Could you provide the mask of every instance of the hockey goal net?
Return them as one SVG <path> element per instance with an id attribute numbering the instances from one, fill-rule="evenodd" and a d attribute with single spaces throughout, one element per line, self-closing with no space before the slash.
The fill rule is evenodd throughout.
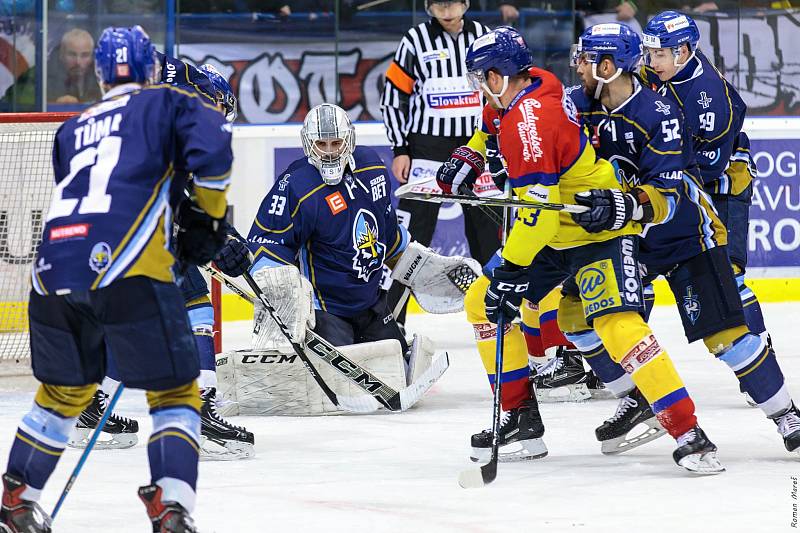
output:
<path id="1" fill-rule="evenodd" d="M 55 133 L 59 126 L 75 113 L 0 113 L 0 377 L 31 374 L 28 326 L 28 300 L 30 288 L 30 275 L 37 247 L 41 239 L 42 231 L 54 184 L 52 165 L 52 150 Z M 220 292 L 219 283 L 209 283 L 213 304 L 216 310 L 217 351 L 221 351 L 221 324 L 219 320 Z"/>
<path id="2" fill-rule="evenodd" d="M 37 246 L 40 242 L 45 215 L 48 208 L 53 187 L 52 150 L 55 131 L 72 113 L 9 113 L 0 115 L 0 376 L 30 374 L 30 360 L 27 305 L 30 283 L 30 274 Z"/>

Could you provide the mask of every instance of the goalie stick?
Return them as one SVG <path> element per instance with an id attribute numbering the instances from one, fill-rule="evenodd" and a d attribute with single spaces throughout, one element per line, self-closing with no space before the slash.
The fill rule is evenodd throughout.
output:
<path id="1" fill-rule="evenodd" d="M 373 374 L 348 358 L 342 352 L 312 331 L 307 328 L 305 338 L 305 348 L 331 366 L 345 377 L 371 396 L 364 399 L 377 408 L 379 403 L 392 412 L 403 411 L 414 405 L 443 373 L 449 366 L 449 358 L 446 352 L 435 361 L 416 382 L 398 391 L 386 384 Z M 204 270 L 239 296 L 252 303 L 258 298 L 268 311 L 272 308 L 261 290 L 249 274 L 245 273 L 244 277 L 257 296 L 251 295 L 223 274 L 208 266 L 203 266 Z M 304 362 L 308 360 L 302 347 L 298 344 L 298 354 Z M 311 376 L 318 374 L 309 361 Z M 357 397 L 352 401 L 360 401 Z M 294 348 L 296 343 L 292 342 Z"/>

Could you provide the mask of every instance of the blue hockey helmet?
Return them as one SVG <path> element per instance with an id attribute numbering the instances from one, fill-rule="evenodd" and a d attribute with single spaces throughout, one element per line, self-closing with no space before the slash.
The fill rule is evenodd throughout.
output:
<path id="1" fill-rule="evenodd" d="M 663 48 L 670 48 L 678 52 L 682 44 L 687 44 L 690 51 L 694 51 L 700 39 L 700 34 L 697 25 L 693 19 L 687 15 L 674 11 L 664 11 L 652 18 L 645 27 L 643 31 L 643 43 L 646 48 L 658 49 Z"/>
<path id="2" fill-rule="evenodd" d="M 204 73 L 210 81 L 214 89 L 214 96 L 217 103 L 222 106 L 225 115 L 228 122 L 234 122 L 238 114 L 237 109 L 237 100 L 232 88 L 227 79 L 210 63 L 205 63 L 197 69 Z"/>
<path id="3" fill-rule="evenodd" d="M 149 36 L 142 27 L 137 25 L 129 28 L 117 27 L 109 27 L 104 30 L 97 42 L 95 50 L 95 66 L 97 77 L 101 84 L 112 85 L 131 82 L 142 83 L 154 83 L 159 75 L 159 62 L 157 58 L 155 48 L 151 42 Z"/>
<path id="4" fill-rule="evenodd" d="M 470 82 L 475 90 L 482 89 L 493 97 L 497 106 L 501 107 L 499 99 L 507 89 L 509 77 L 525 72 L 533 66 L 533 59 L 532 54 L 521 34 L 514 28 L 503 26 L 487 33 L 475 40 L 469 48 L 466 57 L 466 65 Z M 501 93 L 491 93 L 486 82 L 487 73 L 491 69 L 505 78 Z"/>
<path id="5" fill-rule="evenodd" d="M 638 34 L 625 24 L 617 23 L 607 23 L 592 26 L 586 29 L 580 37 L 577 44 L 573 45 L 571 53 L 571 66 L 577 66 L 579 59 L 592 64 L 599 64 L 605 56 L 610 56 L 618 70 L 626 72 L 635 72 L 639 69 L 642 58 L 642 42 Z"/>

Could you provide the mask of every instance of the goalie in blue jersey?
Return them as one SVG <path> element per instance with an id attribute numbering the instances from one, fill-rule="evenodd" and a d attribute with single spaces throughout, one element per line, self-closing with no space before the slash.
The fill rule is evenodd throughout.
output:
<path id="1" fill-rule="evenodd" d="M 57 464 L 79 414 L 91 403 L 97 384 L 105 376 L 107 360 L 112 359 L 125 386 L 146 390 L 154 429 L 147 446 L 152 480 L 138 490 L 155 532 L 196 532 L 190 513 L 194 508 L 200 434 L 199 359 L 181 294 L 174 282 L 173 266 L 176 259 L 187 264 L 203 264 L 214 258 L 225 242 L 224 220 L 232 159 L 230 127 L 217 107 L 195 92 L 157 83 L 158 61 L 148 35 L 138 26 L 131 28 L 107 28 L 98 40 L 95 59 L 104 99 L 63 124 L 57 132 L 53 150 L 55 190 L 34 264 L 29 310 L 33 375 L 42 382 L 32 407 L 19 424 L 3 480 L 0 529 L 6 532 L 45 533 L 51 531 L 49 516 L 36 504 Z M 173 241 L 172 213 L 178 208 L 171 192 L 190 172 L 193 176 L 193 198 L 181 205 L 181 227 Z"/>

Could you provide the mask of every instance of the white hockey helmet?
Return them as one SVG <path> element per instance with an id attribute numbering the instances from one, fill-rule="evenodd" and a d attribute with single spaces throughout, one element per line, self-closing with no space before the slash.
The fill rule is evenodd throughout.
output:
<path id="1" fill-rule="evenodd" d="M 324 182 L 328 185 L 337 185 L 342 179 L 346 166 L 350 163 L 351 169 L 355 166 L 352 155 L 355 149 L 355 130 L 346 112 L 336 105 L 325 103 L 312 108 L 305 117 L 301 133 L 304 152 L 311 164 L 318 169 Z"/>

